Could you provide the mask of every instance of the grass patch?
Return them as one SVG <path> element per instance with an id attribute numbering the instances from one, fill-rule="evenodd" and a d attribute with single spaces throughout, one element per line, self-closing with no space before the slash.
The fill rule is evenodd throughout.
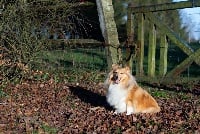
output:
<path id="1" fill-rule="evenodd" d="M 48 80 L 53 78 L 56 82 L 70 82 L 91 81 L 101 81 L 105 79 L 105 73 L 104 73 L 107 69 L 105 54 L 104 50 L 100 49 L 86 49 L 79 48 L 75 49 L 58 50 L 50 51 L 44 51 L 37 54 L 36 58 L 32 61 L 32 69 L 36 71 L 36 75 L 30 77 L 39 80 Z"/>
<path id="2" fill-rule="evenodd" d="M 118 127 L 118 125 L 114 131 L 113 129 L 113 133 L 117 134 L 121 134 L 122 132 L 122 131 L 121 127 Z"/>
<path id="3" fill-rule="evenodd" d="M 7 95 L 1 88 L 0 91 L 0 99 L 6 97 Z"/>
<path id="4" fill-rule="evenodd" d="M 104 70 L 107 66 L 105 60 L 106 62 L 104 51 L 102 51 L 98 49 L 70 49 L 66 50 L 60 50 L 48 51 L 44 51 L 40 53 L 38 53 L 38 58 L 33 61 L 34 69 L 50 70 L 54 71 L 63 70 L 63 71 L 75 69 L 95 70 Z"/>
<path id="5" fill-rule="evenodd" d="M 57 131 L 59 131 L 55 128 L 48 125 L 42 124 L 41 127 L 44 131 L 45 133 L 52 134 L 57 134 Z"/>
<path id="6" fill-rule="evenodd" d="M 181 98 L 183 100 L 188 100 L 192 97 L 187 94 L 188 93 L 179 92 L 178 94 L 177 92 L 177 97 Z"/>
<path id="7" fill-rule="evenodd" d="M 187 100 L 191 98 L 191 96 L 186 92 L 181 91 L 177 92 L 176 90 L 172 91 L 172 90 L 170 91 L 166 89 L 151 88 L 149 87 L 147 88 L 146 88 L 149 93 L 153 96 L 164 99 L 167 99 L 177 97 L 182 99 L 183 100 Z"/>
<path id="8" fill-rule="evenodd" d="M 155 90 L 157 91 L 151 91 L 151 94 L 154 96 L 161 98 L 169 98 L 170 96 L 169 91 L 159 90 Z"/>

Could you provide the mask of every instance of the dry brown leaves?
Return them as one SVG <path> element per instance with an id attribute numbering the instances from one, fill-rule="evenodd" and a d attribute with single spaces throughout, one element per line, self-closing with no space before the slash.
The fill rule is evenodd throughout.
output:
<path id="1" fill-rule="evenodd" d="M 5 90 L 5 92 L 11 95 L 0 99 L 0 132 L 5 133 L 57 133 L 61 134 L 66 133 L 139 133 L 200 133 L 200 102 L 199 95 L 184 92 L 185 98 L 181 97 L 178 95 L 173 95 L 169 98 L 156 98 L 162 110 L 160 113 L 154 114 L 141 114 L 126 116 L 125 113 L 116 115 L 106 102 L 105 95 L 106 91 L 99 85 L 94 83 L 80 84 L 79 86 L 71 84 L 57 83 L 51 81 L 42 82 L 27 81 L 19 85 L 8 86 Z"/>

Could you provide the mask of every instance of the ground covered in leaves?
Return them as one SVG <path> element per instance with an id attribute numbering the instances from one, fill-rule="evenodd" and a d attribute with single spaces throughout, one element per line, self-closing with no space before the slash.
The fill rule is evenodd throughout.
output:
<path id="1" fill-rule="evenodd" d="M 161 107 L 161 112 L 156 114 L 135 114 L 127 116 L 124 114 L 114 114 L 113 109 L 108 106 L 105 96 L 106 91 L 101 84 L 91 83 L 78 84 L 58 83 L 51 80 L 45 82 L 31 81 L 25 81 L 21 84 L 11 85 L 4 89 L 4 95 L 1 96 L 0 101 L 0 133 L 55 133 L 61 134 L 76 133 L 97 133 L 101 134 L 106 133 L 196 133 L 200 133 L 200 102 L 199 95 L 200 83 L 194 86 L 194 92 L 185 90 L 182 92 L 180 88 L 168 91 L 167 89 L 147 87 L 146 88 L 156 99 Z"/>

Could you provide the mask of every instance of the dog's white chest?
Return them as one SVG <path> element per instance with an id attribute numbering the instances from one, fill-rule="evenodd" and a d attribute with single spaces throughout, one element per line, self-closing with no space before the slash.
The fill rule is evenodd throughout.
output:
<path id="1" fill-rule="evenodd" d="M 121 86 L 117 84 L 111 84 L 109 87 L 107 95 L 107 102 L 112 106 L 119 112 L 125 112 L 126 110 L 126 103 L 127 91 L 125 89 L 121 88 Z"/>

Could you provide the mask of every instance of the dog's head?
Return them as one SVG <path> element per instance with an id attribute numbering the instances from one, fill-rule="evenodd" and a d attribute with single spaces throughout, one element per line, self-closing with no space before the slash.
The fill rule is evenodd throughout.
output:
<path id="1" fill-rule="evenodd" d="M 105 83 L 108 85 L 113 84 L 115 84 L 126 85 L 130 83 L 130 81 L 134 81 L 133 80 L 135 81 L 133 76 L 131 75 L 130 68 L 126 66 L 127 67 L 120 67 L 119 65 L 113 64 L 112 66 L 112 70 L 111 70 Z"/>

